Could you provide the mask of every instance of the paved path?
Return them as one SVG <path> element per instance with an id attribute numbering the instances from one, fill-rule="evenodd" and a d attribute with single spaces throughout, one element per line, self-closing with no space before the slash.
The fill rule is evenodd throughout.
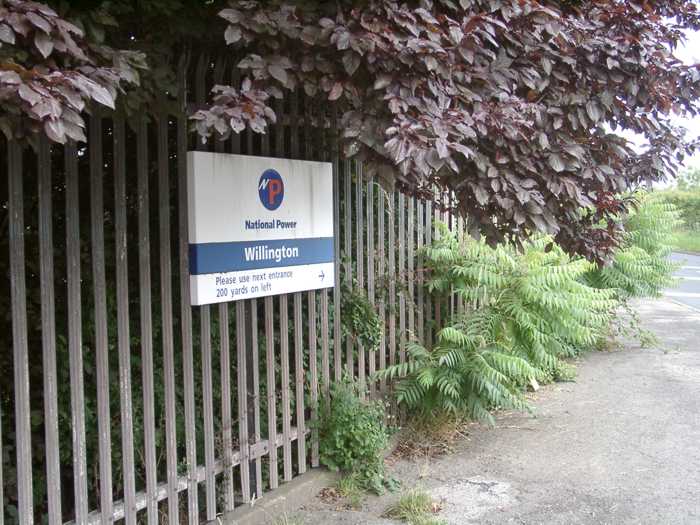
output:
<path id="1" fill-rule="evenodd" d="M 594 352 L 583 357 L 578 365 L 578 381 L 543 387 L 534 399 L 537 415 L 501 414 L 494 429 L 475 425 L 468 439 L 460 444 L 456 453 L 432 461 L 402 461 L 393 466 L 394 474 L 408 486 L 422 486 L 443 502 L 441 516 L 450 524 L 628 524 L 700 524 L 700 313 L 666 299 L 641 303 L 639 310 L 646 326 L 658 335 L 663 343 L 661 349 L 643 349 L 635 346 L 608 352 Z M 396 523 L 379 517 L 395 495 L 368 498 L 360 512 L 340 512 L 315 500 L 298 516 L 305 525 L 368 524 Z"/>
<path id="2" fill-rule="evenodd" d="M 669 289 L 665 291 L 665 296 L 694 308 L 700 311 L 700 255 L 689 255 L 674 253 L 670 257 L 673 261 L 680 262 L 683 266 L 675 275 L 681 279 L 678 286 L 673 289 Z"/>

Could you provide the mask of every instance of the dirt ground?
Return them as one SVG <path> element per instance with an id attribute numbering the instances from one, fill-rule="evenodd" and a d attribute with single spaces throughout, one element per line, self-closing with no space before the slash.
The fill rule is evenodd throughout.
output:
<path id="1" fill-rule="evenodd" d="M 613 351 L 588 353 L 577 363 L 578 375 L 576 382 L 545 386 L 533 395 L 534 414 L 499 414 L 495 428 L 473 425 L 468 428 L 468 436 L 456 443 L 454 453 L 435 459 L 401 460 L 389 466 L 393 475 L 402 481 L 404 488 L 420 487 L 430 492 L 442 507 L 438 516 L 450 524 L 557 523 L 566 524 L 637 523 L 700 524 L 700 312 L 665 299 L 638 304 L 644 326 L 657 334 L 661 343 L 658 349 L 643 349 L 634 344 Z M 314 497 L 297 512 L 289 514 L 290 522 L 313 525 L 397 523 L 380 517 L 398 494 L 389 494 L 382 497 L 367 497 L 359 511 L 341 510 Z"/>

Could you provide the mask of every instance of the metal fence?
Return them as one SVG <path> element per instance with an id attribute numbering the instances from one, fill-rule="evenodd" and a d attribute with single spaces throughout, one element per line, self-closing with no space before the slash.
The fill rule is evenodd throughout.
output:
<path id="1" fill-rule="evenodd" d="M 404 347 L 409 336 L 428 341 L 445 305 L 432 304 L 423 290 L 416 250 L 432 241 L 436 219 L 463 226 L 426 202 L 398 193 L 387 193 L 373 179 L 363 176 L 362 164 L 340 160 L 334 135 L 335 122 L 325 106 L 293 95 L 276 105 L 280 120 L 265 136 L 248 133 L 205 145 L 190 133 L 184 111 L 126 117 L 121 114 L 92 114 L 87 144 L 51 145 L 41 136 L 35 150 L 12 142 L 0 144 L 0 153 L 7 183 L 0 191 L 0 202 L 7 203 L 0 220 L 10 235 L 0 243 L 0 268 L 5 274 L 0 288 L 2 363 L 0 430 L 0 525 L 7 523 L 198 523 L 225 514 L 319 464 L 318 439 L 311 421 L 317 416 L 319 398 L 328 394 L 329 384 L 347 373 L 366 386 L 369 396 L 383 396 L 389 386 L 367 382 L 374 370 L 406 359 Z M 336 268 L 336 288 L 211 306 L 189 306 L 186 166 L 187 149 L 326 161 L 333 164 Z M 384 338 L 377 349 L 365 349 L 341 331 L 341 282 L 364 289 L 385 323 Z M 202 103 L 211 84 L 236 77 L 224 61 L 201 57 L 180 77 L 193 79 L 180 106 Z"/>

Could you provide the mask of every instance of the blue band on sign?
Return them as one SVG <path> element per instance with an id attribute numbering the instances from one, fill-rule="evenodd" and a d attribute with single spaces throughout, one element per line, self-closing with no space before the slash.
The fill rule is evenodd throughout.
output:
<path id="1" fill-rule="evenodd" d="M 333 262 L 334 258 L 334 237 L 323 237 L 321 238 L 309 238 L 256 241 L 243 241 L 219 243 L 189 244 L 190 274 L 195 275 L 249 270 L 322 263 Z"/>

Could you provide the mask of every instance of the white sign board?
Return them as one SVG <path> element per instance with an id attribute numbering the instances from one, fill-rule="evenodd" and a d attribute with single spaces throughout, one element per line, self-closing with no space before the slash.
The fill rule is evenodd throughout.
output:
<path id="1" fill-rule="evenodd" d="M 191 305 L 200 305 L 332 287 L 334 283 L 333 185 L 331 164 L 327 163 L 204 152 L 188 152 L 188 214 Z"/>

